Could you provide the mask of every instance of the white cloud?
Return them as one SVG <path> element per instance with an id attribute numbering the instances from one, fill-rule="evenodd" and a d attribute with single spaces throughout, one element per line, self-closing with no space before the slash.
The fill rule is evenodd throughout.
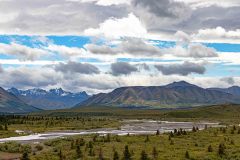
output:
<path id="1" fill-rule="evenodd" d="M 215 42 L 219 42 L 236 43 L 240 43 L 240 29 L 226 31 L 223 27 L 215 27 L 217 28 L 205 29 L 200 29 L 197 33 L 192 35 L 192 36 L 196 41 Z"/>
<path id="2" fill-rule="evenodd" d="M 108 73 L 101 72 L 100 74 L 87 75 L 81 74 L 65 74 L 61 72 L 56 72 L 55 70 L 48 67 L 34 67 L 30 68 L 22 66 L 17 68 L 11 67 L 7 67 L 3 73 L 1 73 L 0 86 L 7 88 L 13 87 L 17 87 L 21 89 L 25 89 L 34 87 L 38 87 L 46 89 L 52 88 L 61 87 L 67 90 L 76 91 L 80 91 L 84 90 L 90 93 L 108 92 L 118 87 L 127 86 L 158 86 L 167 84 L 176 81 L 184 80 L 189 82 L 195 84 L 199 85 L 203 87 L 216 87 L 221 86 L 226 87 L 231 85 L 222 80 L 225 77 L 198 77 L 190 75 L 188 76 L 171 75 L 167 76 L 162 74 L 158 72 L 154 72 L 151 74 L 140 74 L 136 72 L 129 75 L 122 75 L 117 77 L 112 75 Z M 234 85 L 240 84 L 240 77 L 234 77 Z"/>
<path id="3" fill-rule="evenodd" d="M 174 1 L 187 3 L 188 4 L 193 8 L 195 9 L 201 7 L 199 8 L 211 6 L 213 5 L 216 5 L 224 7 L 227 7 L 240 6 L 240 4 L 239 0 L 210 0 L 212 1 L 206 0 L 174 0 Z"/>
<path id="4" fill-rule="evenodd" d="M 97 0 L 99 1 L 95 4 L 106 6 L 114 5 L 125 4 L 130 4 L 131 2 L 131 0 Z"/>
<path id="5" fill-rule="evenodd" d="M 1 62 L 0 65 L 0 73 L 3 73 L 4 72 Z"/>
<path id="6" fill-rule="evenodd" d="M 56 61 L 43 60 L 27 61 L 21 61 L 17 59 L 0 59 L 0 63 L 2 64 L 11 65 L 40 65 L 38 66 L 44 65 L 48 65 L 57 64 L 63 61 L 58 61 L 54 60 Z"/>
<path id="7" fill-rule="evenodd" d="M 131 0 L 66 0 L 68 1 L 77 2 L 86 3 L 93 2 L 98 5 L 103 6 L 119 5 L 122 4 L 130 4 Z"/>
<path id="8" fill-rule="evenodd" d="M 100 24 L 99 23 L 99 28 L 90 28 L 85 30 L 84 32 L 86 35 L 93 36 L 104 36 L 108 38 L 112 38 L 129 37 L 137 37 L 142 38 L 146 36 L 147 35 L 147 31 L 139 19 L 132 13 L 127 16 L 129 17 L 121 18 L 122 19 L 111 18 Z"/>
<path id="9" fill-rule="evenodd" d="M 187 57 L 200 58 L 217 57 L 218 57 L 217 51 L 213 48 L 210 48 L 203 45 L 199 43 L 193 43 L 191 44 L 190 44 L 186 47 L 180 46 L 178 45 L 174 47 L 169 49 L 165 49 L 167 53 L 167 51 L 178 57 Z"/>
<path id="10" fill-rule="evenodd" d="M 64 45 L 60 45 L 50 44 L 46 47 L 44 48 L 48 50 L 50 50 L 48 51 L 59 53 L 59 54 L 64 56 L 65 57 L 69 58 L 74 57 L 78 57 L 82 55 L 86 54 L 86 52 L 83 48 L 73 47 L 68 47 Z"/>
<path id="11" fill-rule="evenodd" d="M 79 1 L 55 0 L 47 1 L 49 0 L 33 0 L 35 1 L 27 0 L 18 1 L 12 0 L 6 1 L 0 1 L 0 15 L 3 15 L 0 21 L 1 22 L 0 29 L 0 33 L 3 34 L 38 35 L 82 35 L 84 30 L 91 27 L 97 27 L 99 23 L 103 22 L 111 17 L 120 18 L 126 16 L 128 13 L 124 4 L 122 6 L 116 5 L 105 6 L 94 3 L 96 2 L 83 3 L 79 3 Z M 109 0 L 101 1 L 97 2 L 103 4 Z"/>
<path id="12" fill-rule="evenodd" d="M 37 48 L 33 48 L 19 44 L 13 42 L 10 44 L 0 43 L 0 53 L 2 54 L 11 55 L 16 57 L 23 61 L 28 60 L 35 60 L 39 58 L 40 56 L 47 55 L 47 52 L 41 49 Z"/>

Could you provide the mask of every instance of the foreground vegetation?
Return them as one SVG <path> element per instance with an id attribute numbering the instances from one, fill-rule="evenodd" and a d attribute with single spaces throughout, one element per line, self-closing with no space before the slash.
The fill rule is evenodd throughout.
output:
<path id="1" fill-rule="evenodd" d="M 29 159 L 34 160 L 40 160 L 44 159 L 55 160 L 96 159 L 101 160 L 106 159 L 112 159 L 116 160 L 120 159 L 129 160 L 129 159 L 152 160 L 156 159 L 161 160 L 197 159 L 201 160 L 203 159 L 207 160 L 222 159 L 240 159 L 240 154 L 239 150 L 240 146 L 240 128 L 235 126 L 224 128 L 210 128 L 200 131 L 195 128 L 190 132 L 179 130 L 172 133 L 158 135 L 156 131 L 156 135 L 128 135 L 124 136 L 110 135 L 101 136 L 97 135 L 81 136 L 76 136 L 46 141 L 39 144 L 21 145 L 14 142 L 2 144 L 0 144 L 0 151 L 5 152 L 20 153 L 23 160 Z"/>
<path id="2" fill-rule="evenodd" d="M 62 117 L 54 116 L 56 117 L 48 116 L 44 116 L 22 115 L 7 115 L 5 116 L 0 116 L 0 138 L 4 138 L 14 136 L 18 136 L 25 135 L 33 133 L 37 133 L 50 131 L 67 130 L 83 130 L 101 128 L 117 128 L 120 124 L 120 122 L 116 119 L 103 118 L 77 117 L 79 116 L 71 117 Z M 20 130 L 20 133 L 16 133 L 17 130 Z"/>
<path id="3" fill-rule="evenodd" d="M 97 135 L 79 136 L 74 136 L 45 141 L 38 144 L 19 144 L 15 142 L 4 143 L 0 144 L 0 159 L 5 159 L 10 157 L 17 158 L 37 160 L 47 159 L 52 160 L 97 159 L 122 159 L 126 160 L 135 159 L 140 159 L 144 160 L 151 159 L 167 160 L 182 159 L 204 159 L 208 160 L 217 159 L 240 159 L 240 127 L 237 126 L 240 122 L 240 105 L 222 105 L 220 106 L 210 106 L 191 109 L 173 110 L 143 110 L 135 109 L 103 108 L 93 107 L 74 110 L 64 110 L 43 112 L 27 115 L 4 115 L 0 116 L 0 138 L 30 134 L 33 132 L 41 132 L 61 130 L 75 130 L 99 128 L 116 128 L 120 126 L 123 119 L 154 119 L 163 120 L 186 121 L 217 121 L 227 125 L 227 128 L 207 128 L 199 132 L 196 128 L 191 132 L 186 132 L 181 130 L 166 134 L 158 135 L 128 135 L 124 136 L 110 135 L 101 136 Z M 20 134 L 16 133 L 15 130 L 22 130 L 26 132 Z"/>
<path id="4" fill-rule="evenodd" d="M 19 130 L 25 131 L 20 135 L 50 131 L 65 130 L 80 130 L 84 129 L 107 128 L 118 128 L 121 124 L 121 120 L 126 119 L 154 119 L 159 120 L 182 121 L 215 121 L 220 122 L 224 124 L 231 125 L 238 125 L 240 122 L 240 105 L 222 105 L 218 106 L 211 106 L 195 108 L 191 109 L 173 110 L 154 110 L 132 109 L 128 109 L 109 107 L 88 107 L 79 109 L 69 110 L 46 111 L 27 115 L 0 115 L 0 138 L 4 138 L 14 136 L 18 136 L 19 134 L 14 131 Z"/>
<path id="5" fill-rule="evenodd" d="M 231 124 L 236 123 L 236 124 L 240 123 L 240 105 L 228 104 L 224 105 L 220 105 L 206 106 L 192 108 L 180 109 L 164 109 L 160 110 L 152 109 L 139 109 L 135 108 L 131 109 L 127 109 L 114 107 L 105 107 L 93 106 L 85 107 L 77 109 L 66 110 L 48 111 L 37 113 L 34 115 L 60 116 L 64 117 L 67 116 L 74 117 L 72 116 L 91 117 L 104 117 L 122 119 L 147 119 L 166 120 L 199 121 L 199 120 L 212 121 L 216 121 Z"/>

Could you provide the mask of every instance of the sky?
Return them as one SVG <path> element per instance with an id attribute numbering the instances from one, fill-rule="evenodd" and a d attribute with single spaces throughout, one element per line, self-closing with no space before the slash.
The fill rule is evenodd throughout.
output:
<path id="1" fill-rule="evenodd" d="M 118 0 L 20 0 L 0 0 L 0 86 L 7 89 L 13 87 L 21 89 L 40 88 L 46 89 L 59 88 L 74 92 L 86 91 L 90 94 L 95 94 L 101 92 L 108 92 L 116 88 L 124 86 L 160 86 L 176 81 L 184 80 L 205 88 L 212 87 L 227 87 L 240 84 L 240 0 L 234 0 Z"/>

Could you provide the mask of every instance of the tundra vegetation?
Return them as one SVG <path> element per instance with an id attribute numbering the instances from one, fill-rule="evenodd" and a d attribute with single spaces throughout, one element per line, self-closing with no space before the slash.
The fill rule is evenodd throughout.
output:
<path id="1" fill-rule="evenodd" d="M 17 135 L 14 131 L 18 129 L 35 132 L 41 132 L 59 130 L 74 130 L 98 128 L 118 128 L 121 124 L 121 120 L 129 118 L 130 119 L 143 118 L 163 120 L 194 121 L 219 121 L 227 127 L 217 128 L 211 128 L 206 126 L 204 130 L 200 130 L 194 126 L 190 132 L 183 129 L 175 129 L 173 132 L 161 134 L 157 131 L 154 135 L 130 135 L 120 136 L 107 134 L 103 136 L 95 134 L 91 135 L 72 136 L 43 141 L 37 144 L 30 143 L 26 144 L 21 144 L 14 142 L 0 143 L 0 160 L 9 157 L 16 157 L 25 160 L 29 159 L 34 160 L 51 159 L 51 160 L 100 159 L 112 159 L 116 160 L 121 159 L 127 160 L 134 159 L 160 160 L 199 159 L 240 159 L 240 130 L 239 123 L 240 107 L 235 105 L 225 105 L 221 106 L 216 106 L 202 107 L 193 109 L 169 111 L 153 110 L 146 110 L 106 109 L 92 110 L 86 109 L 70 111 L 46 112 L 36 114 L 24 115 L 1 115 L 0 128 L 1 137 L 7 137 Z M 25 134 L 31 134 L 27 132 Z"/>

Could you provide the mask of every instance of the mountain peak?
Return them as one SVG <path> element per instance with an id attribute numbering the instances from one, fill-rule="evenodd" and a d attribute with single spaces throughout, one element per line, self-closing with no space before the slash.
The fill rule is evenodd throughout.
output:
<path id="1" fill-rule="evenodd" d="M 233 87 L 229 87 L 229 89 L 240 89 L 240 87 L 238 86 L 231 86 Z"/>
<path id="2" fill-rule="evenodd" d="M 13 87 L 11 87 L 11 88 L 6 91 L 13 93 L 14 94 L 19 94 L 19 90 L 17 88 Z"/>
<path id="3" fill-rule="evenodd" d="M 28 104 L 43 109 L 63 109 L 68 108 L 77 104 L 89 98 L 89 96 L 85 91 L 76 93 L 72 93 L 67 91 L 65 91 L 61 88 L 54 88 L 49 90 L 45 90 L 37 88 L 25 90 L 19 90 L 15 88 L 11 88 L 7 91 L 18 97 Z"/>
<path id="4" fill-rule="evenodd" d="M 57 95 L 61 95 L 65 93 L 65 91 L 61 88 L 58 88 L 54 89 L 50 89 L 49 92 Z"/>
<path id="5" fill-rule="evenodd" d="M 191 84 L 185 81 L 177 81 L 179 82 L 174 82 L 167 85 L 165 86 L 169 88 L 176 87 L 196 87 L 196 85 Z"/>

